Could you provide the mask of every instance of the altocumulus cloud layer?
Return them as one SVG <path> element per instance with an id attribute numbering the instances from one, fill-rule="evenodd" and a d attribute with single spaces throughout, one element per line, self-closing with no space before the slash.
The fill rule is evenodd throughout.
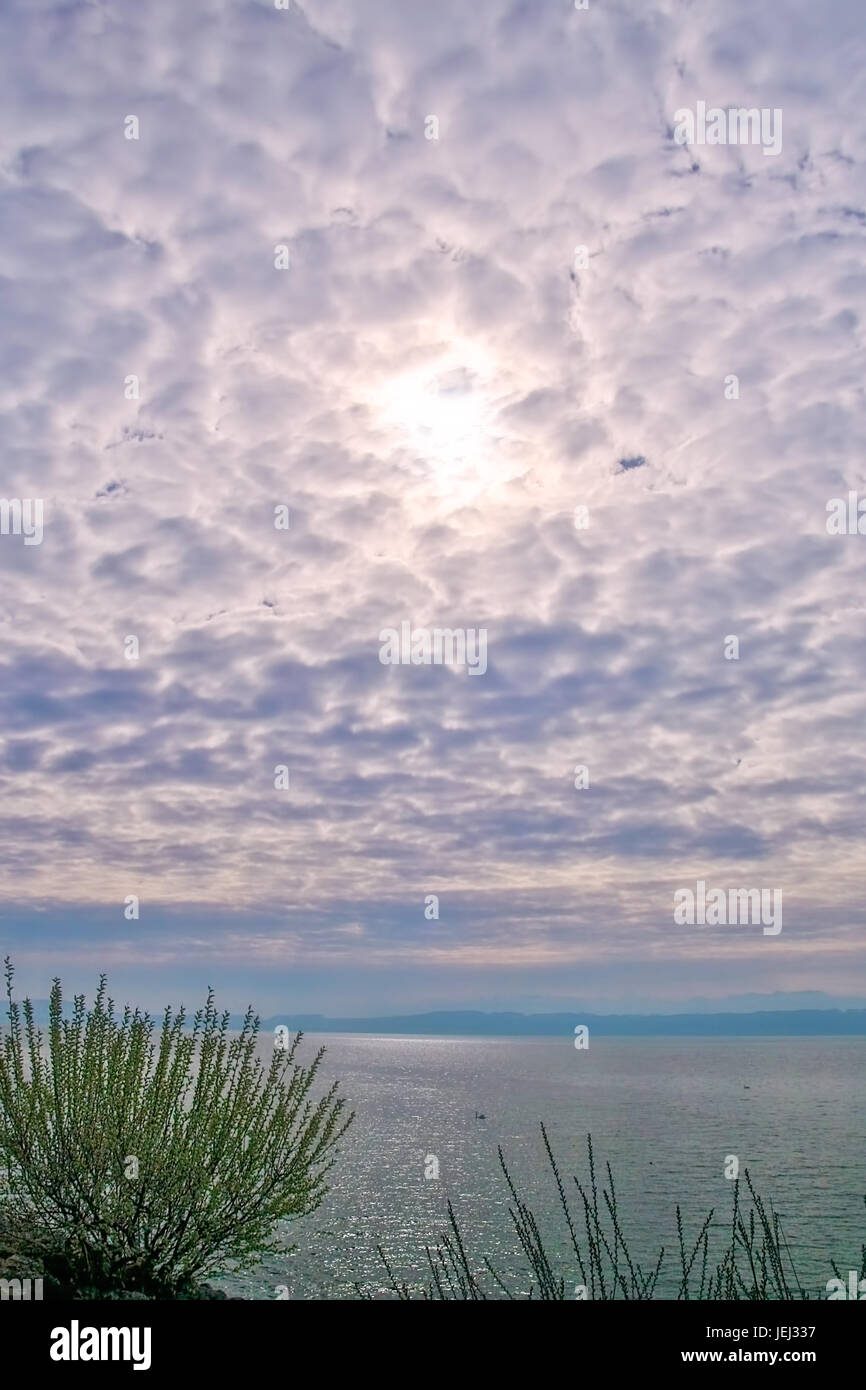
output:
<path id="1" fill-rule="evenodd" d="M 281 11 L 266 3 L 25 3 L 2 8 L 2 411 L 4 496 L 45 499 L 43 544 L 1 536 L 3 933 L 27 983 L 63 976 L 147 981 L 157 1003 L 176 980 L 215 980 L 234 1005 L 250 984 L 263 1006 L 396 1011 L 415 1004 L 648 1000 L 667 1007 L 690 995 L 812 989 L 866 994 L 862 894 L 865 537 L 827 535 L 826 501 L 865 486 L 863 454 L 866 191 L 862 87 L 866 26 L 857 3 L 612 3 L 338 0 Z M 675 926 L 672 894 L 700 878 L 713 886 L 782 888 L 785 928 Z M 488 630 L 488 671 L 379 664 L 379 631 L 401 623 Z M 673 113 L 698 103 L 783 110 L 783 147 L 678 145 Z M 424 920 L 426 894 L 440 895 L 440 919 Z M 274 790 L 275 765 L 289 766 L 290 790 Z M 140 896 L 140 920 L 123 917 L 127 895 Z"/>

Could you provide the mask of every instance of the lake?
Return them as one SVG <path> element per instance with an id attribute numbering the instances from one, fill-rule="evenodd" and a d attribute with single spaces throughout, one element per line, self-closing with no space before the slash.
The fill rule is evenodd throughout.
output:
<path id="1" fill-rule="evenodd" d="M 696 1236 L 705 1215 L 715 1207 L 718 1239 L 729 1222 L 732 1183 L 723 1176 L 726 1156 L 735 1155 L 779 1214 L 801 1279 L 815 1296 L 825 1297 L 833 1257 L 844 1271 L 859 1267 L 861 1243 L 866 1239 L 866 1144 L 866 1039 L 594 1038 L 587 1050 L 577 1051 L 571 1039 L 412 1037 L 308 1034 L 301 1049 L 306 1062 L 318 1044 L 327 1046 L 323 1077 L 339 1080 L 357 1115 L 332 1175 L 332 1189 L 318 1214 L 288 1225 L 297 1250 L 223 1286 L 246 1297 L 274 1298 L 282 1285 L 292 1298 L 353 1298 L 355 1281 L 374 1293 L 387 1287 L 374 1247 L 381 1243 L 401 1278 L 426 1281 L 425 1247 L 445 1228 L 447 1199 L 453 1202 L 473 1261 L 480 1269 L 485 1255 L 502 1270 L 520 1269 L 496 1147 L 501 1144 L 519 1191 L 537 1215 L 554 1249 L 564 1250 L 563 1227 L 538 1125 L 544 1120 L 568 1188 L 577 1196 L 570 1174 L 586 1175 L 585 1135 L 592 1132 L 597 1164 L 611 1161 L 623 1226 L 635 1256 L 649 1264 L 667 1247 L 659 1291 L 676 1294 L 676 1203 L 683 1208 L 687 1235 Z M 437 1166 L 438 1180 L 424 1177 Z"/>

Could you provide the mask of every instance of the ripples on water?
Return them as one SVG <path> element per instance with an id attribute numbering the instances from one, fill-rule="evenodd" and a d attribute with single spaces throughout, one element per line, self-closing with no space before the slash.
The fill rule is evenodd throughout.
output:
<path id="1" fill-rule="evenodd" d="M 318 1214 L 286 1226 L 297 1251 L 225 1286 L 252 1298 L 275 1298 L 277 1286 L 287 1285 L 290 1298 L 352 1298 L 354 1280 L 370 1291 L 386 1292 L 375 1245 L 382 1244 L 399 1275 L 410 1283 L 427 1278 L 424 1246 L 446 1227 L 446 1200 L 452 1199 L 472 1260 L 480 1267 L 485 1256 L 502 1269 L 520 1270 L 496 1150 L 500 1143 L 519 1190 L 539 1219 L 554 1248 L 566 1248 L 538 1125 L 544 1119 L 563 1175 L 586 1175 L 585 1134 L 592 1133 L 597 1165 L 612 1162 L 622 1222 L 634 1254 L 648 1266 L 665 1245 L 665 1267 L 672 1277 L 678 1261 L 675 1206 L 683 1207 L 687 1233 L 697 1231 L 710 1208 L 715 1207 L 720 1230 L 729 1220 L 732 1184 L 723 1177 L 724 1156 L 735 1153 L 780 1215 L 802 1282 L 823 1298 L 834 1257 L 844 1271 L 859 1266 L 861 1244 L 866 1238 L 864 1118 L 866 1039 L 593 1039 L 588 1051 L 576 1051 L 572 1039 L 409 1038 L 337 1034 L 305 1037 L 304 1060 L 322 1042 L 327 1048 L 323 1075 L 338 1080 L 357 1115 L 332 1174 L 332 1190 Z M 439 1158 L 440 1181 L 424 1180 L 427 1154 Z"/>

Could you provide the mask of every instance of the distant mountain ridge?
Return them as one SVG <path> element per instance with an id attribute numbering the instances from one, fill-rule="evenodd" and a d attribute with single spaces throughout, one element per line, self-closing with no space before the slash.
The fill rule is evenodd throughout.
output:
<path id="1" fill-rule="evenodd" d="M 281 1025 L 306 1032 L 446 1036 L 527 1036 L 546 1037 L 571 1035 L 578 1024 L 586 1025 L 594 1036 L 650 1037 L 715 1036 L 866 1036 L 866 1009 L 768 1010 L 745 1013 L 642 1015 L 600 1015 L 576 1011 L 547 1014 L 487 1013 L 480 1011 L 439 1011 L 412 1015 L 372 1018 L 330 1018 L 317 1014 L 278 1014 L 261 1021 L 264 1032 Z M 232 1017 L 232 1025 L 239 1026 L 241 1018 Z"/>
<path id="2" fill-rule="evenodd" d="M 577 1025 L 586 1025 L 594 1037 L 770 1037 L 866 1036 L 866 1008 L 770 1009 L 741 1012 L 650 1014 L 599 1014 L 575 1010 L 565 1012 L 537 1013 L 440 1010 L 408 1015 L 355 1018 L 296 1013 L 277 1014 L 261 1019 L 261 1030 L 266 1033 L 283 1024 L 292 1032 L 465 1037 L 560 1037 L 572 1035 Z M 37 1023 L 44 1028 L 48 1020 L 48 1000 L 32 1000 Z M 239 1030 L 243 1021 L 243 1014 L 230 1013 L 230 1028 Z M 6 1021 L 0 1009 L 0 1030 Z"/>

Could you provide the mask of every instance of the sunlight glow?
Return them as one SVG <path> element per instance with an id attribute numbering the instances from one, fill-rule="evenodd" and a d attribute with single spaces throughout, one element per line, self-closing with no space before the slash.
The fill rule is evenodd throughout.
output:
<path id="1" fill-rule="evenodd" d="M 492 432 L 495 412 L 487 373 L 476 352 L 465 351 L 451 355 L 436 365 L 408 371 L 391 378 L 378 393 L 377 412 L 382 423 L 400 446 L 408 450 L 427 467 L 432 481 L 449 490 L 473 492 L 496 480 L 498 470 L 496 440 Z"/>

